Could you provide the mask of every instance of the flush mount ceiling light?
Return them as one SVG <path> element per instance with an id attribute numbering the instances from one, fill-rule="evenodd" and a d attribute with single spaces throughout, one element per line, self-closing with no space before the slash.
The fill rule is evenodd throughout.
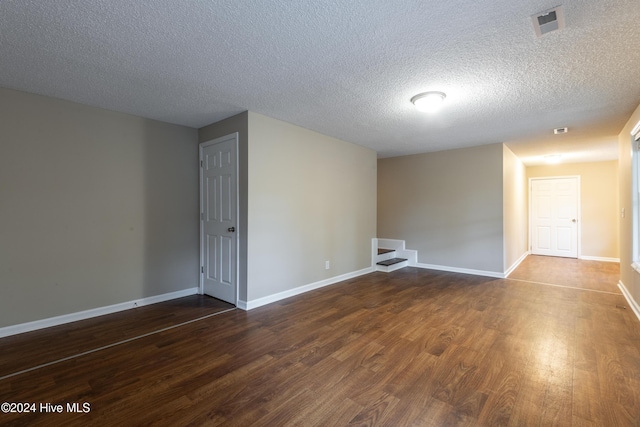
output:
<path id="1" fill-rule="evenodd" d="M 438 110 L 441 106 L 446 96 L 444 92 L 431 91 L 418 94 L 411 98 L 411 101 L 419 111 L 424 112 L 434 112 Z"/>
<path id="2" fill-rule="evenodd" d="M 562 156 L 563 155 L 558 154 L 554 154 L 552 155 L 548 155 L 544 156 L 545 162 L 548 164 L 557 164 L 561 162 Z"/>

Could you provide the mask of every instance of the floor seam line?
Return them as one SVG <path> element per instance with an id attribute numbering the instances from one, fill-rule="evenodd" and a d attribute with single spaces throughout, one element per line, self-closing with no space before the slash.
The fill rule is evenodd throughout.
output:
<path id="1" fill-rule="evenodd" d="M 173 329 L 212 317 L 238 309 L 236 307 L 235 307 L 207 315 L 201 317 L 163 328 L 130 338 L 79 353 L 42 364 L 19 371 L 0 377 L 0 381 L 43 368 L 94 353 L 120 345 L 124 344 L 143 338 Z"/>
<path id="2" fill-rule="evenodd" d="M 584 291 L 601 293 L 613 295 L 624 295 L 620 293 L 598 290 L 581 288 L 564 285 L 555 284 L 528 280 L 511 278 L 505 278 L 505 280 L 510 280 L 522 282 L 542 285 L 570 289 Z"/>

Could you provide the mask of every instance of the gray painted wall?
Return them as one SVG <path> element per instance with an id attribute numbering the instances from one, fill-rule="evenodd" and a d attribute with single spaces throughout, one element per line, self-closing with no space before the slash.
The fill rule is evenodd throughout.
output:
<path id="1" fill-rule="evenodd" d="M 485 146 L 382 159 L 378 160 L 378 237 L 405 240 L 407 248 L 418 250 L 418 263 L 502 273 L 504 269 L 503 248 L 503 144 L 492 144 Z"/>
<path id="2" fill-rule="evenodd" d="M 198 283 L 198 179 L 196 130 L 12 90 L 0 89 L 0 265 L 0 327 L 13 325 L 195 287 Z"/>
<path id="3" fill-rule="evenodd" d="M 369 267 L 371 262 L 371 239 L 375 237 L 376 199 L 376 153 L 372 150 L 332 138 L 252 112 L 245 112 L 200 129 L 198 140 L 203 142 L 233 133 L 239 132 L 240 171 L 240 225 L 239 229 L 240 257 L 239 300 L 248 302 L 336 276 Z M 330 271 L 324 268 L 326 259 L 331 261 Z"/>
<path id="4" fill-rule="evenodd" d="M 258 114 L 249 112 L 249 181 L 248 299 L 253 300 L 366 268 L 371 266 L 371 239 L 376 237 L 376 155 L 375 151 Z M 325 271 L 325 260 L 330 260 L 331 268 Z"/>

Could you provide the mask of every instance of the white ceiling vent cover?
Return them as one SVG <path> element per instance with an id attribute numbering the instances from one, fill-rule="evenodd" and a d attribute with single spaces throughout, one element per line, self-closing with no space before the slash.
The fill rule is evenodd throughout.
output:
<path id="1" fill-rule="evenodd" d="M 564 15 L 562 6 L 557 6 L 557 7 L 550 9 L 532 16 L 533 25 L 537 37 L 540 37 L 550 32 L 565 28 Z"/>

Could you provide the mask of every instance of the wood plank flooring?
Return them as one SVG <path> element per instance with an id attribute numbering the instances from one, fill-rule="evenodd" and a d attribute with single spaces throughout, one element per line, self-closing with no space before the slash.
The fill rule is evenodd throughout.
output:
<path id="1" fill-rule="evenodd" d="M 619 262 L 588 261 L 568 258 L 529 255 L 509 277 L 513 279 L 520 279 L 531 281 L 592 290 L 621 293 L 617 285 L 620 276 Z"/>
<path id="2" fill-rule="evenodd" d="M 640 322 L 634 315 L 621 295 L 545 285 L 519 280 L 498 279 L 412 268 L 406 268 L 390 273 L 373 273 L 247 312 L 237 309 L 0 381 L 0 402 L 90 403 L 90 412 L 84 413 L 0 414 L 1 425 L 108 425 L 319 426 L 638 426 L 640 418 Z M 43 352 L 56 336 L 44 334 L 18 350 L 12 350 L 12 337 L 0 340 L 4 366 L 22 354 Z"/>
<path id="3" fill-rule="evenodd" d="M 165 302 L 161 304 L 155 304 L 80 321 L 12 336 L 0 339 L 0 378 L 10 374 L 109 345 L 200 318 L 231 309 L 234 305 L 212 298 L 199 295 L 194 295 Z"/>

